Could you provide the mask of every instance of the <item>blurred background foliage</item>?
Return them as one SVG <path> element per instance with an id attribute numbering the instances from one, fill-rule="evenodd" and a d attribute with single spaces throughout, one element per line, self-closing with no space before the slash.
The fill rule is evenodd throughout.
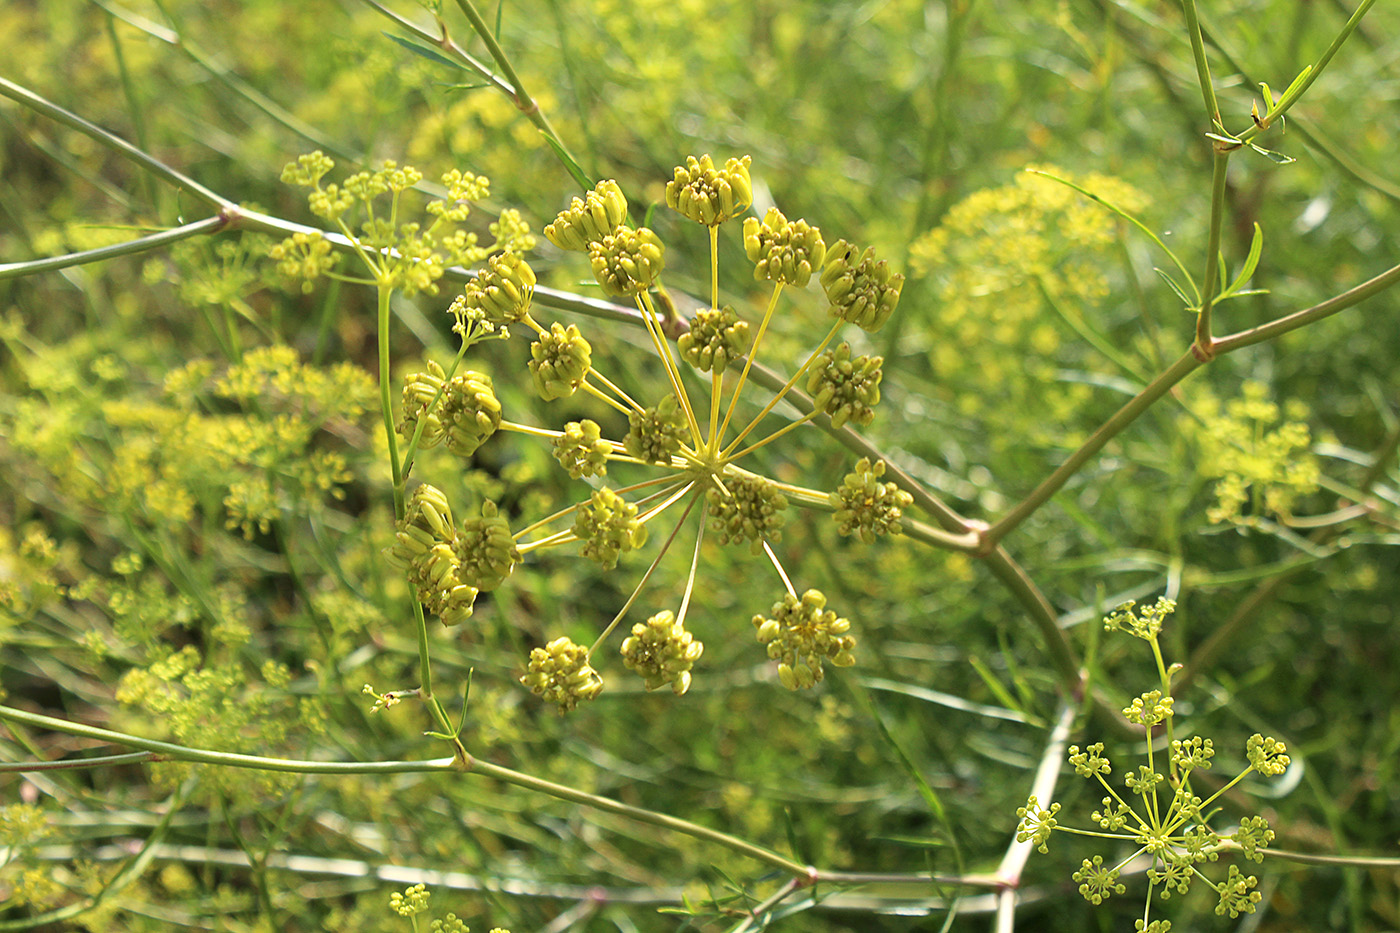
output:
<path id="1" fill-rule="evenodd" d="M 619 179 L 639 222 L 685 154 L 752 155 L 758 213 L 771 204 L 887 256 L 910 277 L 896 318 L 881 334 L 846 338 L 886 358 L 885 399 L 866 435 L 963 514 L 995 520 L 1189 343 L 1194 320 L 1152 269 L 1169 263 L 1129 226 L 1028 166 L 1075 181 L 1140 217 L 1198 272 L 1209 200 L 1209 150 L 1179 5 L 1163 0 L 803 0 L 519 0 L 486 9 L 523 79 L 588 174 Z M 412 704 L 371 714 L 360 687 L 410 688 L 418 676 L 406 584 L 385 574 L 380 552 L 393 530 L 384 445 L 374 408 L 374 295 L 351 286 L 302 291 L 276 279 L 259 238 L 234 233 L 161 253 L 0 282 L 0 680 L 8 703 L 153 737 L 256 754 L 381 759 L 442 755 Z M 895 538 L 865 548 L 839 536 L 826 513 L 794 512 L 780 550 L 799 588 L 818 583 L 856 627 L 859 665 L 800 695 L 778 686 L 748 623 L 778 588 L 746 550 L 706 546 L 690 622 L 707 648 L 688 696 L 650 695 L 615 662 L 600 700 L 561 719 L 515 682 L 529 648 L 563 632 L 587 645 L 631 592 L 643 562 L 603 576 L 573 554 L 537 553 L 459 629 L 433 629 L 440 692 L 449 697 L 474 669 L 465 743 L 475 754 L 522 771 L 719 827 L 824 867 L 874 871 L 991 869 L 1012 833 L 1057 695 L 1050 664 L 1017 602 L 972 560 Z M 1394 854 L 1400 832 L 1400 641 L 1395 637 L 1397 485 L 1393 457 L 1367 497 L 1354 496 L 1400 423 L 1394 295 L 1212 363 L 1121 435 L 1005 543 L 1047 595 L 1108 696 L 1120 701 L 1151 685 L 1139 654 L 1096 631 L 1104 609 L 1169 591 L 1182 603 L 1165 639 L 1183 661 L 1235 613 L 1251 614 L 1178 701 L 1192 728 L 1237 757 L 1249 732 L 1278 734 L 1302 762 L 1281 785 L 1254 788 L 1285 849 Z M 20 844 L 0 871 L 8 919 L 98 893 L 176 795 L 161 858 L 74 923 L 93 929 L 392 929 L 388 890 L 417 879 L 476 929 L 555 930 L 572 909 L 585 930 L 678 928 L 653 908 L 689 893 L 705 930 L 724 926 L 711 912 L 773 888 L 736 854 L 473 777 L 294 779 L 137 766 L 6 779 L 0 845 Z M 291 220 L 310 220 L 298 193 L 276 182 L 283 163 L 320 146 L 347 167 L 393 157 L 434 177 L 453 166 L 490 177 L 493 208 L 517 207 L 537 231 L 578 190 L 542 137 L 502 94 L 389 38 L 403 31 L 364 2 L 12 0 L 0 8 L 0 73 L 101 124 L 228 196 Z M 1250 295 L 1220 306 L 1217 330 L 1238 331 L 1332 296 L 1391 265 L 1400 249 L 1400 181 L 1393 162 L 1399 11 L 1379 3 L 1324 77 L 1264 144 L 1298 159 L 1285 167 L 1245 153 L 1232 160 L 1224 252 L 1233 276 L 1259 223 L 1266 246 Z M 16 261 L 104 244 L 201 216 L 201 207 L 81 136 L 8 102 L 0 106 L 0 259 Z M 1351 10 L 1342 0 L 1232 0 L 1208 5 L 1205 25 L 1228 128 L 1243 130 L 1260 80 L 1280 89 L 1324 48 Z M 438 450 L 421 455 L 414 474 L 444 488 L 463 516 L 489 497 L 518 524 L 582 497 L 542 444 L 503 434 L 464 465 Z M 1256 930 L 1400 927 L 1395 871 L 1296 867 L 1268 863 Z M 1061 841 L 1029 865 L 1024 923 L 1036 929 L 1130 929 L 1143 888 L 1094 911 L 1067 880 L 1084 853 Z M 519 340 L 474 349 L 467 365 L 492 375 L 509 418 L 552 427 L 598 410 L 536 402 Z M 403 373 L 452 354 L 444 292 L 396 305 L 394 364 Z M 855 460 L 818 431 L 801 429 L 768 459 L 775 477 L 834 489 Z M 600 369 L 641 386 L 661 373 L 628 327 L 562 315 L 586 328 Z M 663 205 L 650 221 L 668 245 L 667 284 L 703 295 L 709 244 Z M 807 929 L 928 930 L 944 913 L 869 914 L 852 894 L 786 923 Z M 765 358 L 791 370 L 827 327 L 813 291 L 790 294 Z M 721 291 L 753 321 L 763 304 L 737 236 L 721 232 Z M 594 295 L 585 265 L 543 243 L 532 260 L 546 283 Z M 5 758 L 58 757 L 90 743 L 14 729 L 0 741 Z M 664 563 L 636 611 L 675 608 L 686 572 L 681 560 Z M 331 858 L 460 874 L 450 878 L 334 876 Z M 1207 891 L 1164 905 L 1187 928 L 1225 928 Z M 947 810 L 938 820 L 900 762 L 907 756 Z M 1097 799 L 1071 777 L 1060 786 L 1067 812 Z M 455 39 L 481 52 L 454 9 L 446 10 Z M 1360 497 L 1369 508 L 1313 527 Z M 988 921 L 967 910 L 952 928 L 979 929 Z M 1076 737 L 1111 728 L 1091 713 Z"/>

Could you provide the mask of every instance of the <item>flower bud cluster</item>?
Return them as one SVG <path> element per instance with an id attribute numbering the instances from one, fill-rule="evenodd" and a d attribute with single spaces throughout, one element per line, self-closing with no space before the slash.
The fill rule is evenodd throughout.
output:
<path id="1" fill-rule="evenodd" d="M 739 159 L 728 159 L 723 169 L 716 169 L 710 156 L 706 154 L 697 159 L 688 155 L 685 167 L 675 167 L 673 180 L 666 185 L 666 201 L 668 206 L 697 223 L 713 227 L 745 211 L 752 202 L 752 188 L 749 170 L 752 158 L 746 155 Z"/>
<path id="2" fill-rule="evenodd" d="M 712 530 L 718 532 L 721 545 L 749 540 L 755 553 L 759 551 L 764 540 L 775 541 L 781 540 L 781 530 L 785 522 L 786 498 L 773 482 L 760 476 L 732 473 L 724 477 L 724 490 L 713 486 L 707 493 Z"/>
<path id="3" fill-rule="evenodd" d="M 610 179 L 599 182 L 583 199 L 574 196 L 568 208 L 558 214 L 555 221 L 543 228 L 546 238 L 560 249 L 587 252 L 590 244 L 603 239 L 625 221 L 627 214 L 627 201 L 616 181 Z"/>
<path id="4" fill-rule="evenodd" d="M 668 609 L 651 616 L 645 623 L 636 623 L 620 648 L 626 667 L 641 675 L 649 692 L 669 683 L 677 697 L 687 692 L 692 678 L 691 669 L 703 652 L 703 644 L 691 635 Z"/>
<path id="5" fill-rule="evenodd" d="M 677 344 L 681 357 L 701 371 L 723 372 L 731 362 L 742 356 L 748 347 L 749 324 L 741 320 L 733 308 L 727 305 L 718 309 L 703 309 L 697 312 L 691 321 L 689 330 L 678 338 Z"/>
<path id="6" fill-rule="evenodd" d="M 843 535 L 858 535 L 865 544 L 873 543 L 878 534 L 900 534 L 902 512 L 912 504 L 912 496 L 893 484 L 878 481 L 885 471 L 885 464 L 882 460 L 872 465 L 867 457 L 858 461 L 854 472 L 847 474 L 841 487 L 830 494 L 829 502 L 836 509 L 834 516 Z"/>
<path id="7" fill-rule="evenodd" d="M 602 677 L 590 666 L 587 650 L 566 637 L 559 637 L 549 642 L 545 647 L 532 649 L 526 672 L 519 681 L 537 695 L 556 704 L 561 712 L 572 711 L 580 702 L 594 699 L 603 689 Z"/>
<path id="8" fill-rule="evenodd" d="M 828 251 L 820 280 L 830 302 L 832 315 L 844 321 L 856 324 L 868 332 L 875 332 L 883 326 L 897 306 L 904 282 L 903 274 L 891 274 L 887 261 L 874 259 L 873 248 L 869 248 L 856 260 L 857 248 L 839 239 Z"/>
<path id="9" fill-rule="evenodd" d="M 536 389 L 544 400 L 551 400 L 570 397 L 583 382 L 591 366 L 591 347 L 574 323 L 564 326 L 555 321 L 548 332 L 542 332 L 530 348 L 532 359 L 527 363 L 534 379 Z"/>
<path id="10" fill-rule="evenodd" d="M 651 463 L 670 464 L 672 456 L 680 451 L 687 427 L 684 415 L 679 409 L 678 403 L 674 396 L 666 395 L 657 405 L 640 412 L 632 411 L 628 414 L 630 430 L 623 440 L 624 447 L 627 453 L 636 459 Z"/>
<path id="11" fill-rule="evenodd" d="M 420 421 L 425 422 L 419 445 L 427 450 L 445 441 L 449 450 L 461 456 L 470 456 L 498 429 L 502 419 L 502 408 L 494 393 L 492 380 L 485 374 L 469 371 L 444 384 L 445 372 L 436 362 L 427 361 L 427 372 L 416 372 L 406 377 L 402 398 L 403 416 L 396 430 L 407 440 L 411 439 Z M 436 397 L 441 405 L 429 409 Z"/>
<path id="12" fill-rule="evenodd" d="M 755 263 L 755 279 L 776 281 L 801 287 L 806 285 L 815 269 L 821 266 L 826 250 L 819 229 L 811 226 L 801 219 L 791 222 L 776 208 L 769 208 L 762 223 L 751 217 L 745 221 L 743 233 L 744 244 L 749 260 Z"/>
<path id="13" fill-rule="evenodd" d="M 1262 775 L 1275 776 L 1285 772 L 1291 760 L 1286 753 L 1286 743 L 1270 737 L 1265 737 L 1256 733 L 1247 740 L 1246 756 L 1252 767 Z"/>
<path id="14" fill-rule="evenodd" d="M 483 503 L 481 517 L 465 520 L 455 543 L 454 552 L 461 565 L 460 573 L 482 591 L 493 591 L 505 580 L 522 558 L 505 518 L 501 517 L 495 503 L 487 501 Z"/>
<path id="15" fill-rule="evenodd" d="M 606 474 L 606 461 L 615 448 L 611 442 L 601 438 L 599 424 L 589 419 L 585 419 L 581 422 L 569 422 L 562 433 L 553 443 L 553 454 L 573 479 Z"/>
<path id="16" fill-rule="evenodd" d="M 464 306 L 469 309 L 480 309 L 487 321 L 497 325 L 518 322 L 528 315 L 536 282 L 536 276 L 529 264 L 517 254 L 507 251 L 489 258 L 485 269 L 463 287 Z"/>
<path id="17" fill-rule="evenodd" d="M 883 358 L 879 356 L 852 356 L 850 346 L 844 342 L 837 347 L 826 351 L 820 361 L 814 366 L 808 382 L 808 391 L 813 397 L 815 407 L 831 417 L 833 427 L 840 428 L 848 421 L 864 426 L 870 424 L 874 416 L 873 408 L 880 400 Z"/>
<path id="18" fill-rule="evenodd" d="M 838 667 L 852 666 L 855 662 L 854 654 L 855 638 L 848 634 L 850 621 L 825 608 L 827 599 L 819 590 L 810 589 L 799 599 L 790 593 L 772 606 L 770 618 L 755 614 L 752 621 L 757 631 L 757 641 L 766 645 L 768 657 L 779 662 L 778 671 L 780 681 L 789 689 L 809 688 L 823 679 L 823 660 L 829 660 Z"/>
<path id="19" fill-rule="evenodd" d="M 478 589 L 463 577 L 454 546 L 458 539 L 449 504 L 441 489 L 425 484 L 416 489 L 406 505 L 404 517 L 397 523 L 395 543 L 384 552 L 391 564 L 407 571 L 408 580 L 415 587 L 417 598 L 430 612 L 439 616 L 446 625 L 457 625 L 471 615 Z"/>
<path id="20" fill-rule="evenodd" d="M 573 534 L 585 543 L 580 551 L 583 556 L 596 561 L 605 569 L 613 569 L 622 553 L 641 547 L 647 539 L 647 529 L 637 517 L 638 510 L 636 505 L 625 500 L 610 488 L 605 487 L 594 492 L 588 502 L 579 508 L 572 530 Z"/>
<path id="21" fill-rule="evenodd" d="M 611 233 L 588 245 L 590 263 L 595 276 L 606 295 L 622 298 L 633 297 L 651 286 L 665 268 L 664 245 L 653 231 L 645 227 L 636 229 L 618 227 Z"/>

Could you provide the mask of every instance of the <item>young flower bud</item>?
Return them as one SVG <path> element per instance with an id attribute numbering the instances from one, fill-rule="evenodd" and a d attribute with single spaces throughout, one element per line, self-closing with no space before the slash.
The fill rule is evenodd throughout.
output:
<path id="1" fill-rule="evenodd" d="M 731 362 L 743 355 L 748 346 L 748 323 L 740 320 L 732 307 L 727 305 L 719 309 L 703 309 L 697 312 L 690 323 L 690 329 L 679 337 L 677 343 L 680 355 L 698 370 L 722 373 Z"/>
<path id="2" fill-rule="evenodd" d="M 670 683 L 676 696 L 683 695 L 688 689 L 691 682 L 691 668 L 703 651 L 703 644 L 695 640 L 668 609 L 652 616 L 644 623 L 635 624 L 621 646 L 621 652 L 627 667 L 641 675 L 648 692 Z"/>
<path id="3" fill-rule="evenodd" d="M 546 238 L 560 249 L 587 252 L 590 244 L 603 239 L 625 221 L 627 214 L 627 202 L 615 180 L 604 180 L 582 198 L 574 197 L 568 208 L 558 214 L 555 221 L 543 228 Z"/>
<path id="4" fill-rule="evenodd" d="M 892 483 L 884 483 L 879 481 L 885 470 L 885 463 L 881 460 L 872 467 L 868 458 L 863 458 L 857 462 L 854 472 L 847 474 L 841 487 L 829 495 L 829 501 L 836 510 L 834 516 L 843 535 L 857 535 L 867 544 L 873 543 L 877 535 L 889 533 L 900 534 L 900 520 L 903 510 L 912 504 L 912 496 Z"/>
<path id="5" fill-rule="evenodd" d="M 440 617 L 444 625 L 455 626 L 471 616 L 479 589 L 463 582 L 460 576 L 460 564 L 452 547 L 440 542 L 414 564 L 409 575 L 409 581 L 414 585 L 418 599 L 430 613 Z"/>
<path id="6" fill-rule="evenodd" d="M 532 358 L 528 364 L 538 392 L 546 400 L 566 398 L 572 395 L 582 383 L 591 366 L 591 345 L 581 335 L 577 326 L 571 323 L 567 327 L 555 322 L 549 332 L 543 333 L 530 347 Z"/>
<path id="7" fill-rule="evenodd" d="M 606 487 L 593 492 L 589 502 L 579 508 L 572 530 L 573 534 L 584 542 L 581 552 L 583 556 L 596 561 L 605 569 L 614 569 L 621 554 L 641 547 L 648 538 L 647 529 L 637 517 L 638 510 L 635 504 L 628 502 L 611 489 Z"/>
<path id="8" fill-rule="evenodd" d="M 491 377 L 472 370 L 453 378 L 448 384 L 443 399 L 441 414 L 448 449 L 463 457 L 470 456 L 498 429 L 502 419 L 501 404 L 495 396 Z"/>
<path id="9" fill-rule="evenodd" d="M 446 436 L 444 426 L 436 408 L 429 409 L 444 384 L 445 372 L 436 362 L 429 360 L 426 364 L 427 372 L 415 372 L 406 377 L 402 393 L 402 417 L 395 430 L 406 442 L 412 439 L 420 421 L 425 422 L 419 443 L 420 449 L 430 449 L 438 445 Z"/>
<path id="10" fill-rule="evenodd" d="M 831 314 L 844 321 L 856 324 L 868 332 L 875 332 L 883 326 L 897 306 L 904 281 L 903 274 L 891 274 L 886 261 L 875 261 L 873 248 L 867 248 L 856 262 L 856 247 L 839 239 L 828 251 L 820 279 L 831 305 Z"/>
<path id="11" fill-rule="evenodd" d="M 688 155 L 685 167 L 674 168 L 674 180 L 666 185 L 666 199 L 668 206 L 695 222 L 708 226 L 715 226 L 743 212 L 752 203 L 752 188 L 749 171 L 752 158 L 746 155 L 739 159 L 729 159 L 722 170 L 716 170 L 710 156 L 706 154 L 698 159 Z"/>
<path id="12" fill-rule="evenodd" d="M 523 319 L 529 311 L 536 280 L 535 273 L 525 260 L 513 252 L 505 252 L 488 259 L 486 268 L 464 286 L 463 296 L 466 309 L 481 309 L 485 320 L 497 325 L 517 322 Z"/>
<path id="13" fill-rule="evenodd" d="M 601 438 L 599 424 L 586 418 L 581 422 L 569 422 L 560 437 L 556 438 L 553 444 L 554 456 L 574 479 L 590 476 L 605 475 L 607 458 L 614 448 L 612 443 Z"/>
<path id="14" fill-rule="evenodd" d="M 801 598 L 788 594 L 772 606 L 770 619 L 756 614 L 752 620 L 759 642 L 766 644 L 768 657 L 779 662 L 778 675 L 784 686 L 791 690 L 810 687 L 824 679 L 823 660 L 829 660 L 839 668 L 855 664 L 854 654 L 855 638 L 848 634 L 850 622 L 825 609 L 826 599 L 820 591 L 812 589 L 805 592 Z"/>
<path id="15" fill-rule="evenodd" d="M 561 712 L 572 711 L 582 701 L 594 699 L 603 690 L 603 681 L 590 665 L 587 650 L 565 637 L 560 637 L 549 642 L 545 647 L 532 649 L 526 673 L 519 680 L 534 693 L 557 705 Z"/>
<path id="16" fill-rule="evenodd" d="M 610 234 L 590 243 L 588 249 L 592 269 L 605 294 L 621 298 L 632 297 L 649 288 L 664 269 L 664 246 L 654 232 L 645 227 L 634 230 L 620 226 Z"/>
<path id="17" fill-rule="evenodd" d="M 674 396 L 666 395 L 657 405 L 642 412 L 631 411 L 628 416 L 630 429 L 623 441 L 626 452 L 636 459 L 652 463 L 670 464 L 672 456 L 680 451 L 687 427 L 685 419 Z"/>
<path id="18" fill-rule="evenodd" d="M 879 385 L 882 378 L 883 357 L 852 357 L 849 345 L 843 342 L 836 348 L 825 352 L 821 361 L 813 366 L 807 389 L 813 397 L 815 407 L 831 417 L 833 427 L 840 428 L 849 420 L 863 426 L 868 425 L 874 418 L 873 406 L 880 401 Z"/>
<path id="19" fill-rule="evenodd" d="M 806 285 L 815 269 L 821 265 L 826 251 L 819 229 L 811 226 L 801 219 L 790 222 L 777 208 L 769 208 L 761 225 L 756 218 L 749 217 L 744 224 L 743 238 L 748 259 L 755 263 L 755 279 L 777 281 L 801 287 Z"/>
<path id="20" fill-rule="evenodd" d="M 509 576 L 513 569 L 522 559 L 506 520 L 499 516 L 496 504 L 487 500 L 482 506 L 481 518 L 466 519 L 453 549 L 461 565 L 460 576 L 483 592 L 494 590 Z"/>
<path id="21" fill-rule="evenodd" d="M 423 484 L 416 488 L 405 506 L 405 516 L 396 523 L 396 542 L 384 552 L 390 562 L 401 569 L 407 569 L 423 558 L 436 543 L 452 543 L 456 535 L 449 503 L 442 491 L 428 484 Z"/>
<path id="22" fill-rule="evenodd" d="M 762 477 L 745 474 L 728 474 L 723 479 L 728 494 L 715 486 L 707 492 L 711 519 L 711 528 L 719 534 L 721 544 L 750 540 L 752 550 L 758 554 L 764 540 L 777 541 L 781 539 L 781 529 L 785 523 L 783 512 L 787 507 L 787 499 L 772 482 Z"/>

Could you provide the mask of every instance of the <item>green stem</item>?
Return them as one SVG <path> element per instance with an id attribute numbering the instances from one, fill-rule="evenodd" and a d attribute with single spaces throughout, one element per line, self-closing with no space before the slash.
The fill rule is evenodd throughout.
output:
<path id="1" fill-rule="evenodd" d="M 1019 525 L 1057 492 L 1080 469 L 1114 437 L 1123 430 L 1175 385 L 1204 363 L 1189 351 L 1161 374 L 1094 432 L 1092 436 L 1019 504 L 987 530 L 985 540 L 995 543 Z"/>
<path id="2" fill-rule="evenodd" d="M 187 176 L 113 134 L 19 85 L 0 76 L 0 94 L 13 100 L 61 124 L 89 136 L 160 178 L 177 187 L 187 190 L 193 197 L 211 207 L 221 210 L 236 209 L 236 205 Z"/>
<path id="3" fill-rule="evenodd" d="M 1311 324 L 1337 313 L 1379 293 L 1400 281 L 1400 265 L 1396 265 L 1367 281 L 1341 294 L 1311 307 L 1258 326 L 1215 340 L 1213 346 L 1217 355 L 1276 338 L 1284 334 Z"/>
<path id="4" fill-rule="evenodd" d="M 557 149 L 566 167 L 573 174 L 573 166 L 577 166 L 577 160 L 568 149 L 536 102 L 528 93 L 505 52 L 498 43 L 494 34 L 477 10 L 471 0 L 456 0 L 457 4 L 486 46 L 492 57 L 504 73 L 515 105 L 545 134 Z"/>
<path id="5" fill-rule="evenodd" d="M 1200 87 L 1208 119 L 1212 126 L 1221 126 L 1218 102 L 1215 94 L 1207 60 L 1195 0 L 1181 0 L 1183 11 L 1185 17 Z"/>
<path id="6" fill-rule="evenodd" d="M 121 243 L 48 258 L 0 264 L 0 281 L 31 274 L 51 271 L 148 251 L 196 236 L 216 233 L 228 226 L 231 218 L 227 215 L 221 214 Z"/>
<path id="7" fill-rule="evenodd" d="M 1363 0 L 1322 55 L 1309 71 L 1306 77 L 1289 88 L 1260 121 L 1238 136 L 1239 139 L 1247 141 L 1265 130 L 1279 117 L 1286 113 L 1302 96 L 1320 76 L 1343 45 L 1356 29 L 1362 19 L 1374 4 L 1375 0 Z"/>
<path id="8" fill-rule="evenodd" d="M 786 872 L 807 876 L 808 868 L 761 847 L 728 834 L 681 819 L 631 806 L 528 775 L 472 757 L 463 759 L 445 758 L 420 761 L 334 762 L 270 758 L 200 749 L 147 739 L 0 705 L 0 720 L 12 721 L 63 733 L 157 752 L 163 759 L 286 773 L 355 775 L 368 774 L 472 772 L 564 800 L 577 803 L 715 843 Z"/>
<path id="9" fill-rule="evenodd" d="M 1214 300 L 1220 289 L 1220 246 L 1224 220 L 1227 172 L 1229 153 L 1216 147 L 1213 158 L 1213 174 L 1206 262 L 1201 288 L 1201 306 L 1198 312 L 1195 343 L 1196 352 L 1208 360 L 1214 353 L 1211 331 L 1211 317 Z"/>

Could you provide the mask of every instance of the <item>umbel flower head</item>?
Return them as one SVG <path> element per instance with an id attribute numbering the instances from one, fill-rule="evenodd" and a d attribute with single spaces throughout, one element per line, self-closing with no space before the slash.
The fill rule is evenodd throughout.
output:
<path id="1" fill-rule="evenodd" d="M 626 667 L 641 675 L 648 692 L 670 683 L 676 696 L 683 695 L 690 686 L 692 665 L 703 653 L 703 644 L 694 638 L 668 609 L 651 616 L 645 623 L 636 623 L 620 648 Z"/>
<path id="2" fill-rule="evenodd" d="M 781 540 L 781 529 L 785 523 L 784 513 L 788 504 L 787 499 L 771 481 L 759 476 L 732 473 L 725 476 L 723 482 L 728 493 L 713 486 L 708 492 L 708 498 L 712 529 L 718 533 L 721 545 L 733 542 L 750 541 L 755 552 L 760 551 L 763 540 L 776 541 Z"/>
<path id="3" fill-rule="evenodd" d="M 545 401 L 570 397 L 582 383 L 591 366 L 591 346 L 574 324 L 564 326 L 555 321 L 548 332 L 542 332 L 531 346 L 531 359 L 528 365 L 534 379 L 536 389 Z"/>
<path id="4" fill-rule="evenodd" d="M 675 167 L 673 180 L 666 185 L 666 201 L 668 206 L 697 223 L 713 227 L 745 211 L 752 202 L 752 188 L 749 170 L 752 158 L 746 155 L 739 159 L 730 158 L 722 169 L 716 169 L 710 155 L 706 154 L 697 159 L 693 156 L 687 156 L 685 167 Z"/>
<path id="5" fill-rule="evenodd" d="M 427 362 L 427 372 L 415 372 L 406 377 L 402 398 L 403 417 L 396 429 L 406 441 L 412 438 L 419 423 L 424 423 L 419 445 L 425 449 L 434 447 L 445 440 L 449 450 L 461 456 L 470 456 L 498 429 L 502 420 L 502 410 L 489 376 L 472 371 L 456 376 L 444 385 L 445 374 L 441 366 L 431 360 Z"/>
<path id="6" fill-rule="evenodd" d="M 615 449 L 611 442 L 601 438 L 601 427 L 589 418 L 579 422 L 569 422 L 553 444 L 554 456 L 574 479 L 590 476 L 605 475 L 607 458 Z"/>
<path id="7" fill-rule="evenodd" d="M 628 454 L 640 460 L 652 463 L 670 464 L 672 456 L 679 452 L 685 436 L 686 426 L 685 418 L 674 396 L 668 394 L 657 405 L 640 412 L 632 410 L 628 415 L 630 427 L 629 433 L 623 439 L 624 448 Z"/>
<path id="8" fill-rule="evenodd" d="M 732 361 L 742 356 L 748 347 L 748 323 L 740 320 L 734 308 L 727 305 L 718 309 L 700 309 L 690 321 L 690 329 L 679 337 L 677 343 L 680 354 L 688 363 L 700 370 L 722 373 Z"/>
<path id="9" fill-rule="evenodd" d="M 856 260 L 857 248 L 840 239 L 827 252 L 825 264 L 821 276 L 821 282 L 830 302 L 832 315 L 844 321 L 856 324 L 868 332 L 874 332 L 881 328 L 896 308 L 904 282 L 903 274 L 891 274 L 886 261 L 874 259 L 873 247 L 868 249 Z"/>
<path id="10" fill-rule="evenodd" d="M 889 533 L 900 534 L 900 521 L 903 511 L 912 504 L 912 496 L 893 484 L 878 481 L 885 471 L 885 464 L 882 460 L 872 466 L 868 457 L 857 461 L 855 470 L 844 478 L 843 485 L 830 495 L 830 501 L 835 510 L 834 516 L 843 535 L 858 535 L 866 544 L 873 543 L 878 535 Z"/>
<path id="11" fill-rule="evenodd" d="M 843 342 L 838 347 L 826 351 L 822 359 L 814 366 L 808 381 L 808 391 L 813 397 L 815 407 L 830 416 L 834 428 L 841 428 L 848 420 L 863 426 L 870 424 L 874 416 L 874 407 L 881 398 L 879 387 L 882 377 L 883 357 L 852 356 L 850 346 Z"/>
<path id="12" fill-rule="evenodd" d="M 486 320 L 496 324 L 506 324 L 521 321 L 529 311 L 536 282 L 535 274 L 527 262 L 514 252 L 506 251 L 489 258 L 485 269 L 464 286 L 463 296 L 466 309 L 481 309 Z"/>
<path id="13" fill-rule="evenodd" d="M 520 682 L 530 688 L 532 692 L 556 704 L 562 713 L 575 709 L 581 701 L 593 700 L 603 689 L 602 677 L 590 666 L 587 650 L 566 637 L 559 637 L 549 642 L 545 647 L 532 649 L 526 673 L 520 678 Z"/>
<path id="14" fill-rule="evenodd" d="M 399 569 L 407 569 L 426 555 L 438 543 L 450 543 L 456 538 L 451 509 L 444 493 L 434 486 L 423 484 L 416 488 L 406 505 L 404 517 L 397 522 L 395 542 L 384 554 Z"/>
<path id="15" fill-rule="evenodd" d="M 442 402 L 441 419 L 448 449 L 460 456 L 470 456 L 498 429 L 502 421 L 502 407 L 495 395 L 492 380 L 488 375 L 471 370 L 448 381 Z"/>
<path id="16" fill-rule="evenodd" d="M 599 182 L 583 199 L 574 196 L 568 208 L 558 214 L 555 221 L 543 228 L 546 238 L 560 249 L 586 252 L 591 244 L 610 234 L 627 219 L 627 202 L 616 181 L 610 179 Z"/>
<path id="17" fill-rule="evenodd" d="M 815 269 L 821 266 L 826 250 L 819 229 L 811 226 L 804 220 L 789 221 L 777 208 L 769 208 L 762 223 L 751 217 L 745 221 L 743 233 L 744 244 L 749 260 L 755 263 L 755 279 L 776 281 L 801 287 L 806 285 Z"/>
<path id="18" fill-rule="evenodd" d="M 779 680 L 790 690 L 812 687 L 824 678 L 823 661 L 828 660 L 840 668 L 854 665 L 855 638 L 849 634 L 850 621 L 825 608 L 827 599 L 819 590 L 808 589 L 800 599 L 790 593 L 772 606 L 770 618 L 755 614 L 752 621 L 757 631 L 757 641 L 766 645 L 768 657 L 778 662 Z"/>
<path id="19" fill-rule="evenodd" d="M 487 500 L 483 503 L 480 517 L 466 519 L 454 543 L 454 551 L 461 564 L 460 575 L 482 591 L 494 590 L 505 580 L 522 558 L 505 518 L 499 516 L 496 504 Z"/>
<path id="20" fill-rule="evenodd" d="M 596 561 L 606 569 L 613 569 L 622 553 L 641 547 L 648 538 L 647 529 L 637 517 L 638 509 L 634 503 L 627 502 L 612 489 L 605 487 L 594 492 L 589 502 L 579 509 L 572 531 L 583 542 L 582 555 Z"/>
<path id="21" fill-rule="evenodd" d="M 621 298 L 632 297 L 649 288 L 664 269 L 664 246 L 655 233 L 646 227 L 634 229 L 618 227 L 611 233 L 589 244 L 588 250 L 590 261 L 595 277 L 606 294 Z"/>

